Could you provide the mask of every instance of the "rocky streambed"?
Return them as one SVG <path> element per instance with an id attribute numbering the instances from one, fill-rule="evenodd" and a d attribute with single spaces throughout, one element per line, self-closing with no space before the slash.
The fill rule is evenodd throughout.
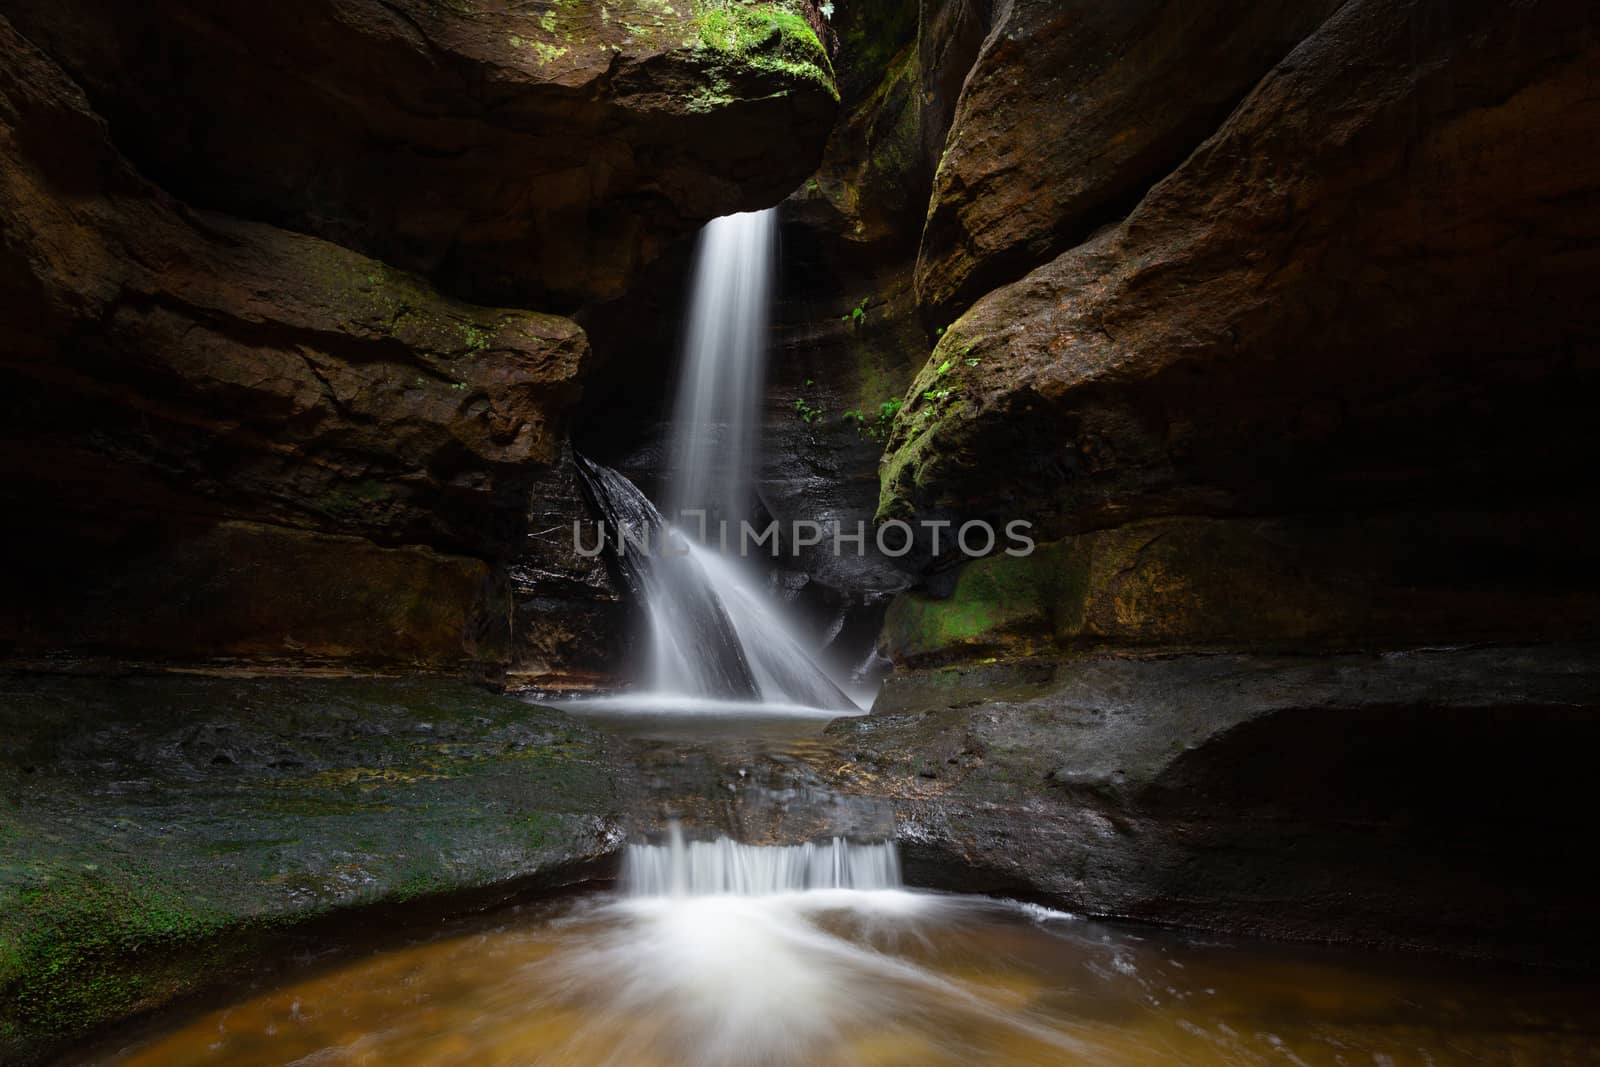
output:
<path id="1" fill-rule="evenodd" d="M 613 875 L 610 860 L 624 841 L 618 758 L 602 735 L 564 715 L 448 680 L 7 675 L 0 682 L 0 1038 L 7 1062 L 59 1046 L 102 1026 L 221 983 L 237 984 L 344 937 L 358 938 L 509 899 L 522 893 Z"/>
<path id="2" fill-rule="evenodd" d="M 897 837 L 909 885 L 1038 901 L 1070 912 L 1238 934 L 1441 952 L 1582 969 L 1600 942 L 1586 893 L 1569 888 L 1571 856 L 1585 829 L 1583 755 L 1593 749 L 1592 647 L 1434 650 L 1318 658 L 1232 656 L 1089 657 L 1070 663 L 1014 660 L 898 676 L 866 717 L 748 721 L 573 715 L 447 679 L 7 675 L 0 690 L 5 752 L 0 758 L 0 932 L 5 948 L 0 998 L 8 1056 L 30 1058 L 179 999 L 257 984 L 282 966 L 563 887 L 615 878 L 623 844 L 678 822 L 701 839 L 726 834 L 754 843 Z"/>

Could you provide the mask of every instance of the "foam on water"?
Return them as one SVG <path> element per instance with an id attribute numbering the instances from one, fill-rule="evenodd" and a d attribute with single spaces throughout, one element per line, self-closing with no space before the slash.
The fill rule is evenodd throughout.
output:
<path id="1" fill-rule="evenodd" d="M 737 843 L 724 836 L 709 842 L 685 842 L 679 827 L 673 826 L 668 844 L 630 844 L 624 856 L 622 879 L 625 894 L 634 897 L 736 895 L 745 897 L 823 890 L 894 890 L 902 886 L 898 854 L 892 841 L 858 844 L 836 837 L 827 842 L 776 846 L 756 846 Z"/>

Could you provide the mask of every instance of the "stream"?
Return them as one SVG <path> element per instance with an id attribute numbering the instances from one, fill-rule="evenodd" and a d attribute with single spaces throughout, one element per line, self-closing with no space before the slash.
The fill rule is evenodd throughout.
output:
<path id="1" fill-rule="evenodd" d="M 848 825 L 868 829 L 884 814 L 837 798 L 824 805 L 786 780 L 749 783 L 721 804 L 722 781 L 824 754 L 823 719 L 773 715 L 712 718 L 611 709 L 585 712 L 636 746 L 658 807 L 688 819 L 629 847 L 618 886 L 539 900 L 456 924 L 413 942 L 293 968 L 233 1002 L 106 1048 L 88 1062 L 139 1067 L 202 1065 L 616 1065 L 622 1067 L 837 1065 L 1194 1065 L 1577 1065 L 1600 1060 L 1594 986 L 1559 976 L 1447 960 L 1273 944 L 1090 921 L 1031 904 L 925 891 L 901 885 L 891 841 L 829 833 Z M 731 822 L 743 837 L 791 837 L 803 825 L 818 833 L 803 844 L 739 845 L 714 830 Z"/>

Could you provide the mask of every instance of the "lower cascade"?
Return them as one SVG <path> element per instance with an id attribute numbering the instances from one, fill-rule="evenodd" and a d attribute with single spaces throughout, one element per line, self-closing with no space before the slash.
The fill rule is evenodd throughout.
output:
<path id="1" fill-rule="evenodd" d="M 860 709 L 811 657 L 778 608 L 737 564 L 681 536 L 631 482 L 611 469 L 580 459 L 579 467 L 593 498 L 620 542 L 613 556 L 628 590 L 645 611 L 649 627 L 650 689 L 658 694 L 729 701 L 740 701 L 854 712 Z M 633 538 L 646 547 L 628 547 Z"/>
<path id="2" fill-rule="evenodd" d="M 681 830 L 674 825 L 666 845 L 635 844 L 628 847 L 623 860 L 622 883 L 625 894 L 635 897 L 730 895 L 759 896 L 816 890 L 888 890 L 902 887 L 898 854 L 893 841 L 857 844 L 837 836 L 826 843 L 767 846 L 745 845 L 724 837 L 708 842 L 685 842 Z"/>

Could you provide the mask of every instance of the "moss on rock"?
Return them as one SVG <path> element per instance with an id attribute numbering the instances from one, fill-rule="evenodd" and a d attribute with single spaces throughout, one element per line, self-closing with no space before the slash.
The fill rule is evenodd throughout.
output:
<path id="1" fill-rule="evenodd" d="M 823 88 L 837 101 L 839 95 L 833 69 L 826 52 L 811 27 L 792 5 L 785 3 L 748 3 L 741 0 L 701 0 L 697 8 L 695 23 L 696 46 L 726 55 L 759 74 L 808 82 Z"/>
<path id="2" fill-rule="evenodd" d="M 618 845 L 616 786 L 597 737 L 567 716 L 447 681 L 71 677 L 0 677 L 0 731 L 11 742 L 0 756 L 0 1059 L 10 1062 L 43 1054 L 96 1028 L 233 976 L 285 946 L 309 923 L 353 908 L 439 898 L 533 881 L 571 881 Z"/>
<path id="3" fill-rule="evenodd" d="M 909 592 L 898 597 L 888 612 L 881 642 L 886 653 L 901 666 L 936 665 L 985 656 L 1058 656 L 1095 648 L 1197 649 L 1247 645 L 1280 649 L 1406 647 L 1443 640 L 1472 643 L 1534 632 L 1553 639 L 1594 627 L 1594 597 L 1582 587 L 1530 589 L 1511 580 L 1502 586 L 1451 575 L 1479 565 L 1484 555 L 1509 556 L 1526 533 L 1524 516 L 1497 523 L 1489 517 L 1467 513 L 1446 516 L 1400 513 L 1332 521 L 1325 516 L 1221 519 L 1184 516 L 1145 520 L 1040 544 L 1029 557 L 993 556 L 965 564 L 947 598 Z"/>

